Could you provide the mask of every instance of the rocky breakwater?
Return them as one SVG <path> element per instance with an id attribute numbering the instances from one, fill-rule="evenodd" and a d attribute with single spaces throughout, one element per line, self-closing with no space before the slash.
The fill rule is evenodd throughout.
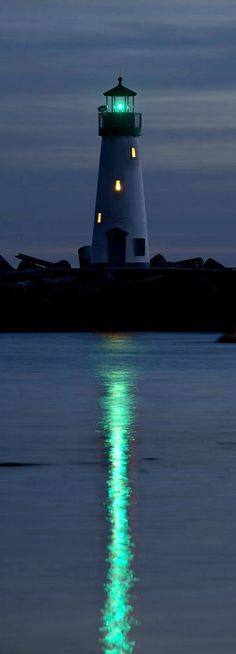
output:
<path id="1" fill-rule="evenodd" d="M 16 270 L 1 257 L 0 262 L 0 304 L 1 308 L 0 331 L 82 331 L 86 330 L 127 331 L 158 330 L 177 331 L 212 331 L 229 332 L 236 323 L 236 268 L 227 268 L 212 260 L 205 262 L 200 258 L 177 262 L 168 262 L 160 255 L 152 259 L 150 268 L 98 269 L 92 267 L 72 269 L 66 261 L 54 263 L 19 255 L 21 262 Z"/>

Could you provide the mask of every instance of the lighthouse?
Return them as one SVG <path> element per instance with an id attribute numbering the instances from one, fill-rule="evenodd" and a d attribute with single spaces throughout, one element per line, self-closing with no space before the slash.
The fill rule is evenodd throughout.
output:
<path id="1" fill-rule="evenodd" d="M 142 132 L 142 114 L 135 111 L 135 100 L 136 92 L 124 86 L 122 82 L 122 77 L 118 77 L 118 85 L 104 93 L 106 104 L 98 107 L 99 134 L 102 138 L 98 178 L 92 246 L 91 265 L 96 266 L 116 268 L 149 266 L 149 252 L 145 203 L 141 161 L 140 142 L 139 138 Z"/>

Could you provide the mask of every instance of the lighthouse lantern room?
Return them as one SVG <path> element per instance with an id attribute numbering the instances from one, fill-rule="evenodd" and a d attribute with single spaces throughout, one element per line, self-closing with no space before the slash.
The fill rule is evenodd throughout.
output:
<path id="1" fill-rule="evenodd" d="M 135 112 L 134 104 L 135 92 L 123 86 L 121 77 L 119 77 L 117 86 L 105 92 L 106 104 L 98 107 L 99 127 L 99 134 L 102 138 L 98 180 L 93 234 L 91 263 L 95 266 L 112 267 L 121 267 L 130 266 L 137 267 L 149 265 L 149 253 L 141 161 L 139 138 L 142 130 L 142 114 Z"/>

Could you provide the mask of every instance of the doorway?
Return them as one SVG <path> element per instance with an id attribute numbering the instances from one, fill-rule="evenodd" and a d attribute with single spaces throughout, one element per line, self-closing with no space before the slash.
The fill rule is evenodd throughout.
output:
<path id="1" fill-rule="evenodd" d="M 108 265 L 113 268 L 120 267 L 125 267 L 126 263 L 126 238 L 127 232 L 119 228 L 115 228 L 107 233 L 108 239 Z"/>

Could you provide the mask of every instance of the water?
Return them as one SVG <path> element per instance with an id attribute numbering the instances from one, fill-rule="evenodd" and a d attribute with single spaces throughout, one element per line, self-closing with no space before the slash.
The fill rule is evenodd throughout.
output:
<path id="1" fill-rule="evenodd" d="M 0 396 L 1 400 L 0 485 L 0 654 L 109 654 L 145 654 L 234 654 L 236 645 L 236 570 L 235 561 L 236 523 L 235 516 L 236 478 L 236 410 L 235 399 L 236 347 L 217 343 L 213 334 L 3 334 L 0 338 Z"/>

